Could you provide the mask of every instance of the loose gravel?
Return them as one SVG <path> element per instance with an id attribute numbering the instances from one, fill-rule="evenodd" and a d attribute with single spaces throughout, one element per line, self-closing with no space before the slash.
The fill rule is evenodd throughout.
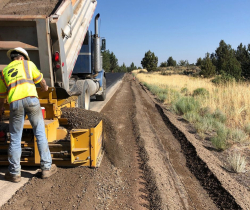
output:
<path id="1" fill-rule="evenodd" d="M 11 0 L 0 10 L 0 14 L 3 15 L 44 15 L 48 16 L 54 12 L 58 7 L 62 1 L 63 0 L 38 0 L 34 1 L 30 0 Z"/>

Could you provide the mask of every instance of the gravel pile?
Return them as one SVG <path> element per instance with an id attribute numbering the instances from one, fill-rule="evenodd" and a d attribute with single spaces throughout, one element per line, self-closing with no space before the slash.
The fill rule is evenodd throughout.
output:
<path id="1" fill-rule="evenodd" d="M 73 129 L 87 129 L 92 128 L 98 125 L 101 120 L 103 121 L 103 127 L 104 149 L 108 157 L 112 164 L 116 166 L 118 163 L 121 158 L 122 160 L 122 155 L 121 149 L 119 146 L 118 140 L 116 137 L 116 131 L 114 126 L 110 120 L 103 114 L 96 112 L 83 109 L 79 108 L 63 108 L 62 111 L 62 118 L 66 118 L 68 121 L 68 126 L 66 127 L 69 131 Z M 70 140 L 69 136 L 66 140 Z"/>
<path id="2" fill-rule="evenodd" d="M 66 118 L 68 121 L 69 127 L 67 128 L 72 129 L 87 129 L 91 128 L 96 127 L 101 120 L 108 121 L 105 116 L 97 112 L 87 110 L 79 108 L 63 108 L 62 111 L 62 118 Z M 108 122 L 106 126 L 109 126 L 110 122 Z"/>
<path id="3" fill-rule="evenodd" d="M 7 4 L 6 3 L 0 11 L 0 15 L 44 15 L 48 16 L 54 12 L 58 7 L 62 1 L 63 0 L 35 0 L 37 1 L 29 0 L 10 0 Z"/>

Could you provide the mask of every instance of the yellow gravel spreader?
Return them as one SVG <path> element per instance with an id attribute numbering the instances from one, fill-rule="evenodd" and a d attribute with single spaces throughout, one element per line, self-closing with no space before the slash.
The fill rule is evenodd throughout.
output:
<path id="1" fill-rule="evenodd" d="M 88 129 L 73 129 L 67 132 L 67 119 L 61 118 L 62 113 L 61 109 L 65 107 L 72 108 L 77 104 L 73 97 L 65 99 L 58 99 L 56 88 L 49 88 L 49 91 L 45 92 L 40 92 L 40 88 L 37 88 L 41 107 L 45 108 L 44 116 L 45 118 L 45 131 L 48 141 L 53 163 L 59 166 L 79 166 L 98 167 L 101 161 L 103 153 L 102 147 L 103 145 L 103 126 L 102 121 L 95 127 Z M 23 134 L 21 143 L 22 149 L 21 165 L 27 165 L 31 166 L 40 165 L 40 157 L 37 145 L 36 139 L 33 133 L 32 127 L 28 119 L 25 119 L 23 130 Z M 8 165 L 8 146 L 10 141 L 7 129 L 4 129 L 0 139 L 0 165 Z M 3 118 L 8 118 L 9 112 L 9 105 L 5 103 L 5 114 Z M 4 120 L 1 124 L 1 128 L 8 128 L 9 120 Z"/>

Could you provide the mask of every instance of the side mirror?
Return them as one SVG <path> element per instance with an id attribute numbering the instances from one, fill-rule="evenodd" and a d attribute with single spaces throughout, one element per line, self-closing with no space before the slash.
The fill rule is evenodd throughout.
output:
<path id="1" fill-rule="evenodd" d="M 102 44 L 101 51 L 105 51 L 106 49 L 106 39 L 104 37 L 102 40 Z"/>

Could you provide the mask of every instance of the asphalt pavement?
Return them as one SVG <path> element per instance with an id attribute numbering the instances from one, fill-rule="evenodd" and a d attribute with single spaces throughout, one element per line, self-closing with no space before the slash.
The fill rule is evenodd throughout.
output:
<path id="1" fill-rule="evenodd" d="M 95 100 L 95 96 L 91 97 L 90 108 L 90 110 L 98 112 L 100 112 L 102 109 L 114 94 L 120 86 L 123 77 L 125 73 L 106 73 L 106 100 L 104 101 L 97 101 Z"/>
<path id="2" fill-rule="evenodd" d="M 107 89 L 113 85 L 118 81 L 122 79 L 125 73 L 106 73 L 106 83 Z"/>

